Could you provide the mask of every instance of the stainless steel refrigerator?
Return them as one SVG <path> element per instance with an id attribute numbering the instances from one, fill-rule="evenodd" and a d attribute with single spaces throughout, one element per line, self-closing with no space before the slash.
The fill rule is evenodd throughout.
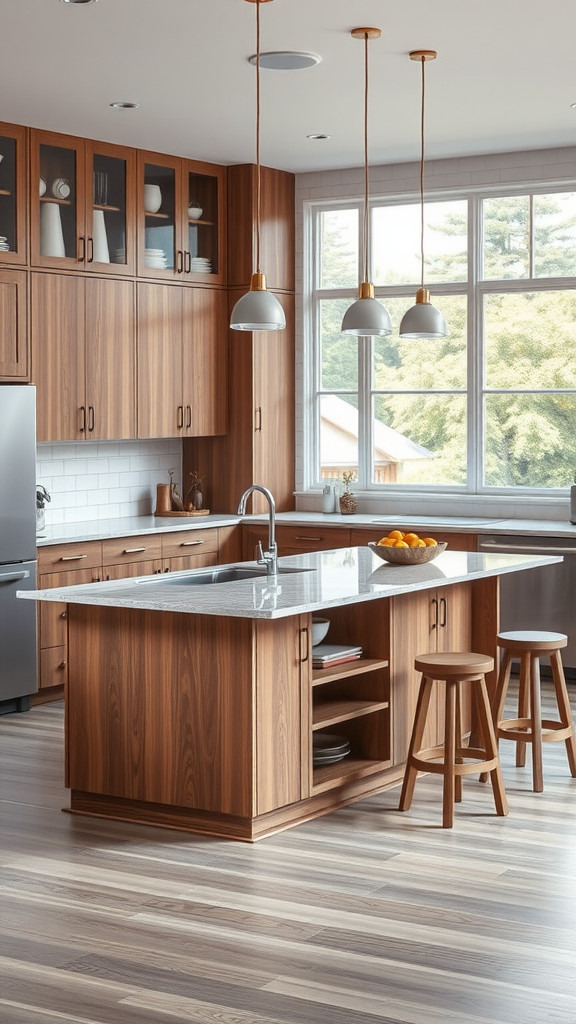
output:
<path id="1" fill-rule="evenodd" d="M 36 392 L 33 386 L 2 384 L 0 388 L 0 714 L 27 710 L 30 705 L 29 695 L 37 691 L 37 661 L 36 606 L 34 602 L 16 599 L 17 590 L 36 589 L 36 465 L 35 410 Z"/>

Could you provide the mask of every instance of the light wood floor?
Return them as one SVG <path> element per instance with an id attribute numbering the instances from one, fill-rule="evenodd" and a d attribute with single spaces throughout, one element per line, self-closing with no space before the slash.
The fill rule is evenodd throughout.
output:
<path id="1" fill-rule="evenodd" d="M 505 820 L 494 815 L 490 788 L 468 778 L 453 830 L 441 830 L 440 779 L 419 779 L 411 812 L 397 813 L 398 790 L 385 793 L 252 846 L 156 829 L 105 822 L 61 813 L 68 796 L 62 785 L 62 704 L 41 706 L 26 714 L 0 717 L 0 1021 L 4 1024 L 145 1024 L 174 1021 L 222 1024 L 576 1024 L 576 781 L 569 778 L 563 743 L 544 746 L 545 793 L 532 794 L 530 768 L 512 768 L 512 743 L 502 743 L 510 816 Z"/>

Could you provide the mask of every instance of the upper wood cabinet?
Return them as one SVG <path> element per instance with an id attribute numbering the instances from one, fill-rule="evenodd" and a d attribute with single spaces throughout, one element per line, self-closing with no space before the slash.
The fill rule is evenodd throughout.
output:
<path id="1" fill-rule="evenodd" d="M 27 276 L 26 271 L 4 267 L 0 269 L 0 381 L 25 380 L 29 379 L 28 337 L 27 332 Z"/>
<path id="2" fill-rule="evenodd" d="M 280 170 L 261 167 L 261 245 L 260 262 L 262 271 L 266 276 L 268 289 L 292 292 L 295 287 L 295 208 L 294 175 Z M 255 233 L 257 197 L 256 165 L 238 165 L 228 168 L 228 285 L 232 288 L 249 285 L 254 266 Z"/>
<path id="3" fill-rule="evenodd" d="M 147 152 L 139 152 L 138 157 L 138 273 L 140 277 L 166 278 L 183 283 L 210 284 L 224 284 L 226 280 L 226 248 L 225 244 L 226 206 L 226 168 Z"/>
<path id="4" fill-rule="evenodd" d="M 0 123 L 0 264 L 25 264 L 27 257 L 26 235 L 27 207 L 27 128 L 4 123 Z"/>
<path id="5" fill-rule="evenodd" d="M 32 274 L 31 300 L 32 374 L 37 387 L 37 437 L 38 441 L 116 439 L 136 437 L 135 388 L 135 307 L 133 282 L 36 272 Z"/>
<path id="6" fill-rule="evenodd" d="M 227 427 L 227 352 L 226 295 L 219 290 L 178 288 L 168 285 L 142 283 L 138 285 L 138 437 L 208 436 L 225 433 Z"/>
<path id="7" fill-rule="evenodd" d="M 92 271 L 117 275 L 130 275 L 135 273 L 136 150 L 47 132 L 31 130 L 31 263 L 36 266 Z"/>

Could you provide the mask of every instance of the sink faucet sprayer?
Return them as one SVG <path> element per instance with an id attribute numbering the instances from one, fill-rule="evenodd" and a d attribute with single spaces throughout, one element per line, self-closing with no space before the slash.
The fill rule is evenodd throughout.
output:
<path id="1" fill-rule="evenodd" d="M 268 549 L 266 552 L 263 551 L 261 542 L 258 542 L 258 547 L 259 553 L 258 564 L 267 566 L 267 576 L 276 576 L 278 571 L 277 559 L 278 561 L 277 546 L 275 539 L 275 502 L 272 494 L 269 489 L 260 485 L 252 485 L 245 491 L 240 500 L 238 507 L 238 515 L 244 515 L 246 510 L 246 502 L 248 497 L 255 491 L 259 491 L 266 497 L 269 507 L 269 526 Z"/>

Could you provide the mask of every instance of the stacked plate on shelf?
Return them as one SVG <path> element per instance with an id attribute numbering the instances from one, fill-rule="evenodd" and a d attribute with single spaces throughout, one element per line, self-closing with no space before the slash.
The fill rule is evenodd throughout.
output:
<path id="1" fill-rule="evenodd" d="M 6 236 L 0 236 L 0 251 L 10 251 L 10 247 Z"/>
<path id="2" fill-rule="evenodd" d="M 208 274 L 212 272 L 212 265 L 209 259 L 196 256 L 198 257 L 192 257 L 190 261 L 190 266 L 191 272 Z"/>
<path id="3" fill-rule="evenodd" d="M 153 248 L 145 248 L 145 264 L 149 267 L 159 269 L 166 269 L 168 265 L 166 255 L 163 249 Z"/>
<path id="4" fill-rule="evenodd" d="M 313 766 L 318 767 L 335 763 L 341 760 L 350 753 L 350 742 L 345 736 L 316 732 L 313 735 Z"/>
<path id="5" fill-rule="evenodd" d="M 125 248 L 117 248 L 115 255 L 111 261 L 118 264 L 126 264 L 126 252 Z"/>

